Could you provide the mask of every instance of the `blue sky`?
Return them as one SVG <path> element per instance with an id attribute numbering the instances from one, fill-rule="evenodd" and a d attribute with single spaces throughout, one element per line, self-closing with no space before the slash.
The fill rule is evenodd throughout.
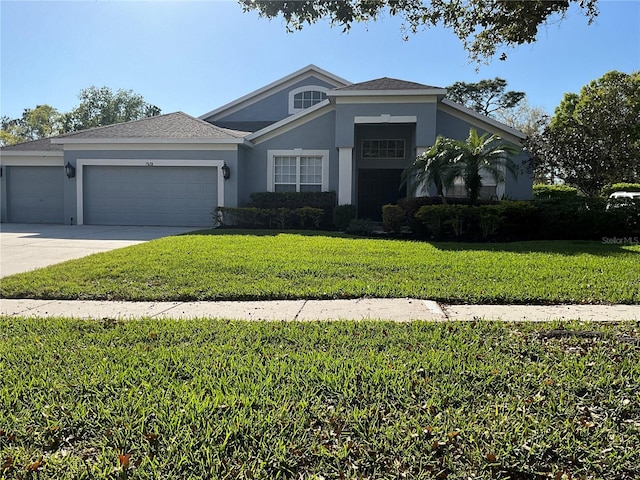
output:
<path id="1" fill-rule="evenodd" d="M 525 91 L 531 104 L 553 112 L 565 92 L 578 92 L 583 85 L 613 69 L 629 73 L 640 69 L 640 2 L 633 0 L 599 0 L 600 15 L 591 26 L 574 5 L 565 19 L 539 28 L 538 42 L 510 51 L 507 61 L 493 60 L 488 66 L 471 64 L 458 39 L 448 30 L 438 28 L 426 29 L 403 42 L 399 19 L 387 16 L 377 22 L 355 25 L 350 33 L 344 35 L 340 29 L 321 23 L 292 34 L 286 33 L 282 20 L 259 19 L 255 12 L 243 13 L 237 2 L 220 0 L 198 1 L 24 1 L 0 0 L 1 63 L 0 84 L 0 114 L 15 118 L 24 110 L 46 102 L 64 113 L 78 104 L 77 95 L 81 89 L 91 86 L 131 89 L 167 113 L 180 110 L 196 117 L 311 63 L 353 82 L 358 82 L 385 76 L 445 87 L 456 81 L 472 81 L 499 76 L 508 80 L 510 89 Z"/>

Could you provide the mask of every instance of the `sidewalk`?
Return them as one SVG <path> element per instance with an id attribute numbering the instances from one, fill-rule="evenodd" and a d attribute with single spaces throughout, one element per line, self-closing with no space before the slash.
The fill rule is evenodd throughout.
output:
<path id="1" fill-rule="evenodd" d="M 545 306 L 523 305 L 440 305 L 432 300 L 402 299 L 305 300 L 192 302 L 121 302 L 99 301 L 6 299 L 0 299 L 0 316 L 48 317 L 68 317 L 102 319 L 107 318 L 133 319 L 142 317 L 188 319 L 204 317 L 249 320 L 311 321 L 316 320 L 355 320 L 378 319 L 402 322 L 416 320 L 435 321 L 458 320 L 468 321 L 478 319 L 512 321 L 525 321 L 570 320 L 574 319 L 600 321 L 640 320 L 640 305 L 551 305 Z"/>

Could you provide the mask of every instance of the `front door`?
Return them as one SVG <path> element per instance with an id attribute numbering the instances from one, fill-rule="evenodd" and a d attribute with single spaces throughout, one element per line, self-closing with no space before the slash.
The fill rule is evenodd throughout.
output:
<path id="1" fill-rule="evenodd" d="M 406 197 L 406 185 L 400 188 L 401 182 L 402 169 L 358 169 L 358 217 L 379 221 L 382 217 L 382 206 L 389 203 L 394 204 L 401 198 Z"/>

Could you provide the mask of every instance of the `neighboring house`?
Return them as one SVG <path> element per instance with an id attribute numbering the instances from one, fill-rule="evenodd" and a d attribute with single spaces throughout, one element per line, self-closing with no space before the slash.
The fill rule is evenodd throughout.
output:
<path id="1" fill-rule="evenodd" d="M 401 188 L 401 171 L 434 143 L 437 134 L 464 140 L 471 126 L 479 131 L 499 134 L 505 140 L 518 146 L 524 134 L 445 99 L 445 89 L 386 77 L 355 84 L 311 65 L 197 118 L 180 112 L 43 139 L 2 148 L 0 154 L 0 221 L 5 222 L 75 224 L 211 226 L 215 206 L 242 206 L 249 201 L 251 192 L 276 191 L 336 191 L 339 204 L 357 204 L 359 217 L 379 218 L 381 206 L 406 195 L 406 188 Z M 524 172 L 516 178 L 509 174 L 503 184 L 493 185 L 487 181 L 486 194 L 500 198 L 525 199 L 532 198 L 532 177 Z M 516 160 L 519 165 L 527 157 L 522 153 Z"/>

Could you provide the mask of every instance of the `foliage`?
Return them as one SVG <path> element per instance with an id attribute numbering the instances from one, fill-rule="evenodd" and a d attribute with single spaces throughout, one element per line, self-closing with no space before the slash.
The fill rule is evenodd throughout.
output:
<path id="1" fill-rule="evenodd" d="M 21 117 L 17 119 L 10 119 L 4 115 L 0 120 L 0 145 L 10 145 L 52 136 L 61 132 L 61 116 L 55 108 L 45 104 L 36 106 L 34 109 L 25 109 Z"/>
<path id="2" fill-rule="evenodd" d="M 433 181 L 440 196 L 443 200 L 443 204 L 447 202 L 443 192 L 447 188 L 452 186 L 456 177 L 462 178 L 471 205 L 477 204 L 482 187 L 481 173 L 487 173 L 497 182 L 504 182 L 505 175 L 503 170 L 509 171 L 513 176 L 517 174 L 516 167 L 511 157 L 520 151 L 511 145 L 503 142 L 498 135 L 478 134 L 475 129 L 471 127 L 467 141 L 461 141 L 449 138 L 438 136 L 433 146 L 425 153 L 417 157 L 412 164 L 403 171 L 403 181 L 407 182 L 409 178 L 413 179 L 413 189 Z"/>
<path id="3" fill-rule="evenodd" d="M 136 120 L 159 115 L 161 110 L 156 106 L 147 103 L 141 95 L 129 90 L 118 89 L 115 93 L 108 87 L 98 88 L 94 86 L 81 90 L 78 96 L 80 104 L 71 111 L 62 116 L 63 132 L 72 132 L 97 127 Z"/>
<path id="4" fill-rule="evenodd" d="M 627 243 L 547 241 L 502 243 L 431 243 L 382 238 L 354 238 L 335 233 L 305 232 L 301 234 L 253 230 L 217 230 L 160 239 L 138 245 L 86 257 L 31 272 L 0 278 L 1 298 L 24 298 L 151 301 L 235 300 L 353 298 L 424 298 L 450 303 L 544 304 L 549 303 L 640 303 L 640 285 L 637 272 L 640 244 Z"/>
<path id="5" fill-rule="evenodd" d="M 536 239 L 553 240 L 602 240 L 606 238 L 630 239 L 630 243 L 639 243 L 640 235 L 640 202 L 625 203 L 624 208 L 607 208 L 605 199 L 580 197 L 570 193 L 557 196 L 543 197 L 533 202 L 521 202 L 504 201 L 494 205 L 484 205 L 468 208 L 457 205 L 427 205 L 420 207 L 414 215 L 421 228 L 412 231 L 417 237 L 436 240 L 497 241 L 530 240 Z"/>
<path id="6" fill-rule="evenodd" d="M 248 207 L 217 207 L 214 217 L 214 224 L 217 226 L 221 225 L 232 226 L 243 228 L 263 228 L 286 229 L 298 228 L 301 229 L 318 229 L 325 213 L 323 209 L 311 207 L 289 208 L 284 207 L 268 209 L 264 208 Z"/>
<path id="7" fill-rule="evenodd" d="M 533 184 L 533 198 L 537 200 L 550 199 L 575 199 L 578 195 L 578 190 L 574 187 L 566 185 L 557 185 L 537 184 Z"/>
<path id="8" fill-rule="evenodd" d="M 502 109 L 495 112 L 494 117 L 499 121 L 529 136 L 541 133 L 549 123 L 550 118 L 546 111 L 541 107 L 531 106 L 525 98 L 514 107 L 509 109 Z"/>
<path id="9" fill-rule="evenodd" d="M 415 193 L 418 189 L 428 187 L 431 183 L 435 184 L 437 195 L 442 199 L 442 203 L 447 203 L 444 190 L 452 187 L 456 176 L 457 172 L 453 165 L 459 154 L 457 147 L 453 140 L 439 135 L 432 146 L 424 153 L 416 157 L 410 166 L 403 171 L 402 176 L 402 180 L 403 184 L 409 184 L 409 191 Z"/>
<path id="10" fill-rule="evenodd" d="M 495 79 L 485 79 L 478 82 L 463 82 L 459 81 L 447 87 L 447 97 L 451 100 L 486 116 L 493 116 L 499 111 L 508 111 L 516 107 L 526 96 L 525 92 L 511 91 L 506 91 L 507 81 L 504 79 L 496 77 Z"/>
<path id="11" fill-rule="evenodd" d="M 387 204 L 382 207 L 382 216 L 383 228 L 385 232 L 400 233 L 406 222 L 405 211 L 398 205 Z"/>
<path id="12" fill-rule="evenodd" d="M 358 219 L 352 219 L 345 230 L 349 234 L 359 236 L 371 236 L 374 231 L 374 223 L 372 220 L 365 218 Z"/>
<path id="13" fill-rule="evenodd" d="M 606 185 L 601 191 L 601 196 L 605 197 L 609 197 L 613 192 L 621 191 L 634 192 L 640 192 L 640 183 L 615 183 L 611 185 Z"/>
<path id="14" fill-rule="evenodd" d="M 341 231 L 345 231 L 351 221 L 355 219 L 357 215 L 357 206 L 349 204 L 344 205 L 339 205 L 335 207 L 334 212 L 334 225 L 336 229 Z"/>
<path id="15" fill-rule="evenodd" d="M 605 185 L 617 182 L 638 182 L 640 178 L 640 71 L 629 74 L 612 71 L 584 86 L 579 94 L 567 93 L 558 107 L 550 124 L 542 133 L 529 139 L 527 147 L 535 156 L 537 170 L 562 180 L 567 184 L 574 186 L 587 196 L 598 196 Z"/>
<path id="16" fill-rule="evenodd" d="M 270 18 L 283 17 L 288 31 L 301 30 L 304 26 L 326 19 L 348 31 L 354 22 L 375 21 L 387 14 L 400 17 L 404 21 L 403 30 L 414 34 L 421 29 L 440 25 L 452 30 L 462 42 L 472 61 L 478 62 L 490 59 L 501 49 L 500 59 L 506 59 L 505 50 L 516 46 L 535 42 L 540 27 L 556 16 L 564 17 L 571 4 L 578 5 L 588 17 L 589 24 L 597 15 L 597 0 L 506 1 L 500 0 L 400 0 L 376 0 L 318 1 L 307 0 L 294 2 L 238 0 L 245 11 L 257 10 L 262 17 Z"/>
<path id="17" fill-rule="evenodd" d="M 278 209 L 282 208 L 293 209 L 297 209 L 305 207 L 310 207 L 322 209 L 324 213 L 321 220 L 320 225 L 324 228 L 331 228 L 333 225 L 333 216 L 337 197 L 334 191 L 326 192 L 254 192 L 250 194 L 251 201 L 248 206 L 263 209 Z"/>

